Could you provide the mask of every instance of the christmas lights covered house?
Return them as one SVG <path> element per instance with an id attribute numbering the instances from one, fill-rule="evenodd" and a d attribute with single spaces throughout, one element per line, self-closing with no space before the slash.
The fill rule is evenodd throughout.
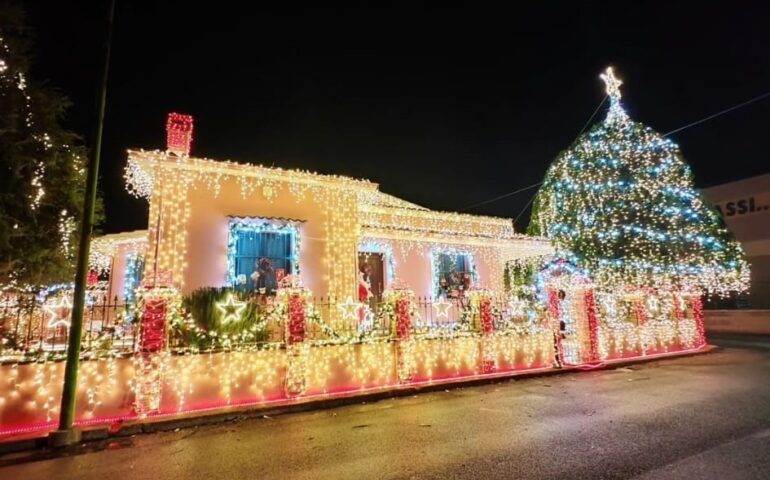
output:
<path id="1" fill-rule="evenodd" d="M 150 202 L 147 230 L 105 236 L 94 240 L 91 262 L 94 289 L 125 300 L 125 306 L 92 304 L 85 322 L 76 416 L 79 423 L 107 424 L 150 416 L 209 411 L 221 408 L 276 405 L 365 392 L 543 370 L 561 366 L 609 363 L 624 358 L 700 350 L 705 345 L 700 293 L 744 287 L 747 270 L 738 250 L 713 223 L 714 218 L 692 192 L 690 178 L 673 144 L 628 119 L 612 89 L 608 119 L 581 138 L 551 166 L 535 204 L 533 228 L 553 241 L 516 234 L 509 219 L 432 211 L 381 192 L 376 184 L 364 180 L 191 157 L 192 117 L 174 114 L 168 120 L 168 148 L 164 151 L 129 150 L 126 174 L 128 190 Z M 63 290 L 31 303 L 3 304 L 0 377 L 10 379 L 0 391 L 0 436 L 54 427 L 55 405 L 63 379 L 64 346 L 71 313 L 70 294 Z"/>
<path id="2" fill-rule="evenodd" d="M 149 200 L 148 243 L 144 260 L 146 274 L 165 273 L 184 295 L 204 287 L 224 287 L 271 294 L 286 276 L 299 276 L 316 297 L 378 299 L 397 278 L 410 286 L 419 297 L 462 297 L 469 289 L 481 285 L 501 292 L 503 288 L 503 266 L 507 260 L 547 253 L 551 250 L 547 240 L 516 234 L 510 219 L 432 211 L 381 192 L 375 183 L 343 177 L 199 158 L 188 155 L 191 125 L 184 127 L 187 140 L 180 142 L 172 131 L 180 117 L 173 113 L 169 120 L 169 145 L 166 151 L 129 150 L 126 179 L 131 193 Z M 362 277 L 369 292 L 361 292 Z"/>

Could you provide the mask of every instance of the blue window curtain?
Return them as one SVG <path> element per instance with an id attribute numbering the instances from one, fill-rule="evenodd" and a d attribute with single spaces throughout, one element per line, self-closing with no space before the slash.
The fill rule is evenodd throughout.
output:
<path id="1" fill-rule="evenodd" d="M 276 231 L 265 225 L 261 228 L 235 228 L 230 231 L 234 241 L 234 251 L 229 252 L 234 256 L 231 260 L 234 270 L 230 273 L 234 274 L 234 286 L 239 289 L 268 294 L 274 294 L 281 276 L 294 274 L 294 238 L 295 232 L 289 228 L 284 231 Z M 276 230 L 283 230 L 278 226 Z"/>

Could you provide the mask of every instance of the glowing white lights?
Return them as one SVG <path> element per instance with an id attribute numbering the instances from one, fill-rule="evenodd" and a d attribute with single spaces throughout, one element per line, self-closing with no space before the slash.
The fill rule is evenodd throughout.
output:
<path id="1" fill-rule="evenodd" d="M 609 67 L 603 75 L 611 105 L 605 119 L 580 137 L 556 159 L 549 169 L 533 208 L 534 231 L 551 238 L 557 254 L 582 268 L 599 287 L 611 291 L 644 287 L 675 291 L 707 291 L 718 294 L 745 290 L 748 286 L 749 271 L 741 247 L 719 223 L 717 216 L 705 203 L 693 185 L 692 175 L 676 144 L 647 127 L 628 118 L 620 103 L 620 81 Z"/>
<path id="2" fill-rule="evenodd" d="M 445 297 L 441 296 L 437 300 L 433 302 L 433 306 L 435 309 L 437 318 L 448 318 L 449 312 L 453 306 L 452 302 L 447 301 Z"/>
<path id="3" fill-rule="evenodd" d="M 345 300 L 345 301 L 337 306 L 342 316 L 342 320 L 353 320 L 357 318 L 359 307 L 360 309 L 361 304 L 357 302 L 354 302 L 349 295 Z"/>
<path id="4" fill-rule="evenodd" d="M 46 303 L 43 308 L 50 316 L 47 325 L 48 328 L 55 328 L 59 326 L 69 327 L 72 311 L 72 301 L 68 295 L 64 294 L 59 297 L 55 302 Z"/>
<path id="5" fill-rule="evenodd" d="M 237 322 L 241 320 L 242 314 L 246 307 L 246 303 L 236 299 L 232 293 L 229 293 L 226 297 L 224 301 L 216 302 L 215 306 L 222 316 L 221 319 L 222 324 L 227 324 L 231 322 Z"/>

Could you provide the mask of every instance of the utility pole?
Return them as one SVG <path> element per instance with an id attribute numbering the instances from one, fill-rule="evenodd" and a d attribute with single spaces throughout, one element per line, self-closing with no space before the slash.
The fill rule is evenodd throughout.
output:
<path id="1" fill-rule="evenodd" d="M 79 240 L 71 324 L 69 331 L 68 345 L 58 429 L 49 435 L 49 444 L 57 448 L 80 442 L 80 431 L 73 428 L 77 391 L 79 361 L 85 304 L 85 292 L 89 261 L 90 243 L 96 199 L 98 175 L 102 143 L 103 123 L 105 112 L 106 96 L 115 5 L 115 0 L 110 0 L 107 18 L 107 32 L 104 49 L 103 68 L 98 92 L 93 144 L 87 168 L 86 187 Z"/>

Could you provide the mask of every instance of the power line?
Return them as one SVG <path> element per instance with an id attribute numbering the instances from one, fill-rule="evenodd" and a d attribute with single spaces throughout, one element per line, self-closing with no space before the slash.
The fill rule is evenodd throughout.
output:
<path id="1" fill-rule="evenodd" d="M 518 220 L 524 212 L 529 206 L 532 203 L 536 196 L 536 194 L 535 194 L 530 197 L 529 201 L 525 205 L 516 217 L 513 222 L 514 226 Z"/>
<path id="2" fill-rule="evenodd" d="M 769 96 L 770 96 L 770 91 L 763 94 L 741 103 L 733 106 L 721 111 L 703 118 L 694 122 L 688 124 L 674 130 L 668 132 L 663 135 L 665 137 L 683 130 L 690 127 L 694 126 L 735 110 L 743 107 L 750 104 L 761 100 Z"/>
<path id="3" fill-rule="evenodd" d="M 479 206 L 494 202 L 501 199 L 505 198 L 541 185 L 542 181 L 531 185 L 499 196 L 485 201 L 480 202 L 464 208 L 459 211 L 466 211 L 474 208 Z"/>
<path id="4" fill-rule="evenodd" d="M 541 185 L 542 181 L 535 184 L 510 192 L 488 200 L 477 203 L 459 210 L 461 211 L 465 211 L 503 199 Z M 597 106 L 591 115 L 585 123 L 577 135 L 575 141 L 581 135 L 590 124 L 593 119 L 606 101 L 608 97 L 606 94 L 605 96 Z M 534 194 L 527 203 L 524 209 L 534 200 Z M 516 218 L 517 220 L 523 212 L 523 209 Z"/>
<path id="5" fill-rule="evenodd" d="M 598 112 L 602 106 L 606 101 L 609 95 L 605 95 L 605 96 L 596 108 L 592 114 L 581 129 L 577 136 L 576 136 L 575 140 L 583 133 Z"/>
<path id="6" fill-rule="evenodd" d="M 471 205 L 460 210 L 461 211 L 465 211 L 503 199 L 541 185 L 542 181 L 535 184 L 498 196 L 494 198 Z M 607 100 L 608 96 L 605 96 L 595 109 L 592 114 L 583 126 L 577 135 L 575 141 L 581 135 L 590 124 L 593 119 Z M 527 206 L 532 202 L 531 198 L 527 205 Z"/>
<path id="7" fill-rule="evenodd" d="M 670 135 L 700 124 L 753 103 L 757 102 L 765 98 L 770 97 L 770 91 L 758 96 L 688 124 L 664 134 L 661 136 L 666 137 Z M 538 183 L 483 201 L 464 208 L 460 211 L 465 211 L 503 199 L 541 185 L 542 181 Z M 585 123 L 576 137 L 575 140 L 584 132 L 606 101 L 609 96 L 605 96 Z M 534 200 L 534 194 L 517 216 L 514 222 L 518 219 Z"/>

